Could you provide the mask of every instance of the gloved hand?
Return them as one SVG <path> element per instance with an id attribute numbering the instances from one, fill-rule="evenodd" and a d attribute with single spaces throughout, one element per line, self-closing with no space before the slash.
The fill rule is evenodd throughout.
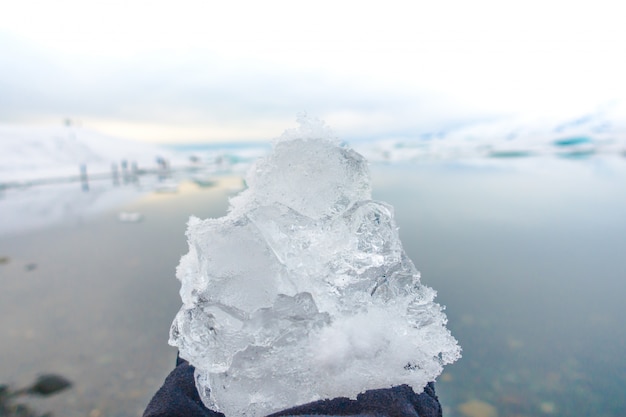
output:
<path id="1" fill-rule="evenodd" d="M 358 395 L 356 400 L 341 397 L 327 400 L 322 400 L 298 406 L 272 414 L 267 417 L 309 416 L 324 417 L 341 416 L 364 417 L 442 417 L 441 406 L 435 393 L 434 382 L 427 385 L 422 393 L 417 394 L 407 385 L 384 389 L 370 390 Z M 225 417 L 224 414 L 210 410 L 204 406 L 196 389 L 194 378 L 194 368 L 186 361 L 178 358 L 176 367 L 166 379 L 163 385 L 154 396 L 144 412 L 143 417 Z"/>

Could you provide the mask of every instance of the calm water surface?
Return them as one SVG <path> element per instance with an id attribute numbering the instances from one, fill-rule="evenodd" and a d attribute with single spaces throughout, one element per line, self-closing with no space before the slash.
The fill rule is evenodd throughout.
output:
<path id="1" fill-rule="evenodd" d="M 499 416 L 626 416 L 626 358 L 626 327 L 622 323 L 626 308 L 626 158 L 577 160 L 539 160 L 435 162 L 408 165 L 372 167 L 375 198 L 394 204 L 405 250 L 421 272 L 423 282 L 439 291 L 438 302 L 447 306 L 449 327 L 463 347 L 463 359 L 446 369 L 436 385 L 446 416 L 463 416 L 469 408 L 494 407 Z M 51 410 L 58 416 L 138 416 L 173 365 L 176 352 L 166 344 L 169 325 L 180 305 L 174 271 L 180 257 L 187 249 L 184 233 L 188 216 L 215 217 L 225 214 L 230 189 L 238 180 L 225 178 L 214 187 L 204 189 L 187 182 L 177 194 L 148 194 L 109 210 L 23 233 L 0 236 L 0 332 L 0 381 L 26 385 L 40 372 L 57 372 L 72 379 L 76 386 L 58 396 L 30 403 L 42 411 Z M 145 218 L 141 223 L 120 223 L 116 217 L 121 210 L 141 212 Z"/>

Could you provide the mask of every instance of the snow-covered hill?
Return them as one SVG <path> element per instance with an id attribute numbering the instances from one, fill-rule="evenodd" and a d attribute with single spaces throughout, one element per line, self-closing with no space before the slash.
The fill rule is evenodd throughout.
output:
<path id="1" fill-rule="evenodd" d="M 551 119 L 540 117 L 527 117 L 507 118 L 473 123 L 433 132 L 425 132 L 412 137 L 389 138 L 369 142 L 353 143 L 355 147 L 371 161 L 383 161 L 387 162 L 430 159 L 499 158 L 538 156 L 555 156 L 576 157 L 600 154 L 621 154 L 626 156 L 626 107 L 616 107 L 609 110 L 598 111 L 567 119 Z"/>
<path id="2" fill-rule="evenodd" d="M 134 162 L 139 168 L 148 169 L 157 168 L 157 157 L 176 163 L 181 162 L 183 157 L 169 149 L 153 145 L 117 138 L 79 127 L 70 126 L 48 127 L 30 127 L 6 125 L 0 125 L 0 183 L 22 182 L 30 180 L 79 175 L 81 165 L 85 165 L 90 173 L 111 173 L 113 163 L 120 167 L 124 162 L 130 167 Z"/>

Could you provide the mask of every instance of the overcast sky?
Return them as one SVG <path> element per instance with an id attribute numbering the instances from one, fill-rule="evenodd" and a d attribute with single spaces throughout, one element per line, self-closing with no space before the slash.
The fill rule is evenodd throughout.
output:
<path id="1" fill-rule="evenodd" d="M 238 1 L 184 0 L 160 1 L 21 0 L 4 2 L 0 8 L 0 123 L 59 124 L 68 117 L 89 128 L 124 137 L 155 142 L 249 140 L 268 140 L 295 124 L 296 114 L 303 110 L 326 121 L 342 137 L 348 139 L 380 137 L 408 137 L 470 121 L 517 114 L 551 117 L 578 117 L 610 102 L 626 98 L 626 27 L 619 1 L 510 1 L 472 0 L 438 1 Z"/>

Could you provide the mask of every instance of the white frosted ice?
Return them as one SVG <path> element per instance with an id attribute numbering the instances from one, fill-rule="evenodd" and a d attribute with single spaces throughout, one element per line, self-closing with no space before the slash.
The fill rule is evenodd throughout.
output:
<path id="1" fill-rule="evenodd" d="M 218 219 L 190 219 L 187 234 L 190 251 L 181 258 L 177 271 L 183 305 L 172 324 L 169 341 L 196 369 L 196 384 L 204 404 L 229 416 L 257 416 L 320 399 L 341 396 L 353 397 L 365 390 L 408 384 L 418 392 L 441 373 L 443 366 L 460 358 L 460 348 L 446 327 L 446 318 L 440 305 L 434 302 L 435 291 L 421 284 L 419 273 L 404 253 L 390 205 L 372 200 L 367 163 L 358 153 L 338 144 L 323 122 L 301 116 L 299 128 L 287 131 L 276 142 L 272 153 L 254 164 L 247 177 L 248 188 L 232 199 L 229 215 Z"/>

